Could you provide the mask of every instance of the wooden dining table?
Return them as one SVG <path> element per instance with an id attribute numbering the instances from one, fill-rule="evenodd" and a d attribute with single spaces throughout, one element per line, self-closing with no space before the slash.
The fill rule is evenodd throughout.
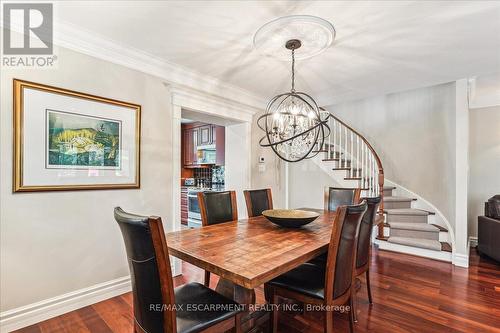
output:
<path id="1" fill-rule="evenodd" d="M 180 259 L 219 276 L 219 280 L 215 290 L 243 305 L 250 305 L 255 304 L 255 288 L 327 251 L 336 212 L 330 211 L 304 208 L 302 209 L 317 211 L 320 215 L 315 221 L 299 228 L 284 228 L 272 223 L 263 216 L 254 217 L 195 229 L 189 229 L 167 233 L 166 238 L 170 254 Z M 244 331 L 250 330 L 257 322 L 259 315 L 256 311 L 248 311 L 247 315 L 243 317 L 243 325 Z"/>

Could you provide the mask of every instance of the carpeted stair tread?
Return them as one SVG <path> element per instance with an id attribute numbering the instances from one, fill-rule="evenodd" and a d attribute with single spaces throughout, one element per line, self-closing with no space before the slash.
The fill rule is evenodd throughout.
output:
<path id="1" fill-rule="evenodd" d="M 422 216 L 426 216 L 431 214 L 427 211 L 418 209 L 410 208 L 401 208 L 399 209 L 386 209 L 385 208 L 384 213 L 391 215 L 403 215 Z"/>
<path id="2" fill-rule="evenodd" d="M 431 224 L 440 230 L 442 232 L 448 232 L 448 231 L 445 227 L 435 224 Z"/>
<path id="3" fill-rule="evenodd" d="M 418 223 L 398 222 L 392 222 L 389 224 L 391 229 L 400 229 L 417 231 L 434 232 L 440 232 L 439 228 L 436 227 L 430 224 L 424 223 Z"/>
<path id="4" fill-rule="evenodd" d="M 383 186 L 383 190 L 393 190 L 397 188 L 394 186 Z"/>
<path id="5" fill-rule="evenodd" d="M 393 243 L 407 246 L 428 249 L 437 251 L 441 251 L 442 246 L 441 242 L 440 242 L 436 240 L 432 240 L 415 238 L 397 237 L 389 237 L 387 241 L 391 243 Z"/>
<path id="6" fill-rule="evenodd" d="M 412 198 L 407 197 L 393 196 L 387 196 L 389 197 L 384 197 L 384 201 L 387 202 L 407 202 L 417 200 Z"/>

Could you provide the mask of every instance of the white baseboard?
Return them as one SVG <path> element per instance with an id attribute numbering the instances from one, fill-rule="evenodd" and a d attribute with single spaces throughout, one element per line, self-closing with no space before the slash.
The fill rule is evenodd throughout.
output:
<path id="1" fill-rule="evenodd" d="M 454 255 L 453 253 L 453 259 L 452 261 L 453 265 L 465 268 L 468 268 L 469 266 L 469 255 L 455 253 Z"/>
<path id="2" fill-rule="evenodd" d="M 440 251 L 436 251 L 428 249 L 419 248 L 393 243 L 387 241 L 377 240 L 375 242 L 379 247 L 380 250 L 384 250 L 403 253 L 423 257 L 448 262 L 452 262 L 452 255 L 450 252 Z"/>
<path id="3" fill-rule="evenodd" d="M 469 252 L 466 254 L 461 254 L 454 252 L 453 255 L 452 261 L 453 265 L 460 267 L 467 268 L 469 267 Z M 467 251 L 470 251 L 471 242 L 471 238 L 468 239 L 467 247 Z"/>
<path id="4" fill-rule="evenodd" d="M 124 277 L 98 284 L 65 294 L 0 313 L 0 333 L 10 332 L 63 314 L 131 291 L 131 285 L 130 276 Z M 180 260 L 172 257 L 172 275 L 176 276 L 182 273 Z"/>
<path id="5" fill-rule="evenodd" d="M 130 276 L 126 276 L 72 292 L 61 295 L 48 299 L 10 310 L 0 313 L 0 333 L 8 332 L 28 326 L 89 305 L 129 292 L 131 288 Z"/>

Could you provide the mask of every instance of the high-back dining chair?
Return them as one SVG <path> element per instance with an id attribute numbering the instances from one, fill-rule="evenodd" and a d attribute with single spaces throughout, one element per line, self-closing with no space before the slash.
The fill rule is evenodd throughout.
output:
<path id="1" fill-rule="evenodd" d="M 235 327 L 237 332 L 240 332 L 240 314 L 237 303 L 198 283 L 189 283 L 174 289 L 168 250 L 162 223 L 160 217 L 135 215 L 124 211 L 118 206 L 114 210 L 114 216 L 121 230 L 125 245 L 131 276 L 133 297 L 134 319 L 134 333 L 174 333 L 203 332 L 207 331 L 214 332 L 223 331 Z M 217 304 L 221 305 L 217 311 L 188 311 L 186 304 L 199 304 L 204 305 Z"/>
<path id="2" fill-rule="evenodd" d="M 324 194 L 324 210 L 335 211 L 339 206 L 346 205 L 353 205 L 358 203 L 360 198 L 361 189 L 357 188 L 343 188 L 329 187 L 325 187 Z"/>
<path id="3" fill-rule="evenodd" d="M 244 193 L 246 205 L 247 207 L 248 217 L 253 217 L 262 215 L 262 212 L 265 210 L 273 209 L 273 205 L 271 189 L 267 188 L 268 189 L 249 190 L 245 190 Z"/>
<path id="4" fill-rule="evenodd" d="M 236 191 L 229 191 L 217 192 L 207 191 L 205 192 L 200 192 L 197 194 L 199 202 L 200 211 L 202 222 L 202 226 L 207 226 L 232 221 L 236 221 L 238 217 L 236 195 Z M 210 279 L 210 272 L 205 270 L 204 283 L 205 286 L 209 287 Z"/>
<path id="5" fill-rule="evenodd" d="M 333 313 L 331 309 L 336 306 L 348 304 L 352 306 L 352 289 L 355 276 L 356 254 L 358 243 L 358 235 L 362 217 L 368 207 L 365 201 L 358 205 L 348 206 L 342 206 L 337 209 L 330 241 L 326 266 L 312 263 L 305 263 L 265 284 L 272 304 L 276 304 L 278 296 L 295 299 L 303 303 L 319 305 L 325 305 L 325 313 L 324 332 L 333 333 Z M 273 308 L 273 332 L 277 332 L 278 324 L 278 309 Z M 354 332 L 352 310 L 349 317 L 350 321 L 350 331 Z"/>
<path id="6" fill-rule="evenodd" d="M 354 205 L 359 203 L 360 199 L 361 189 L 357 188 L 347 188 L 325 187 L 324 194 L 324 210 L 334 211 L 338 209 L 338 207 L 345 205 Z M 326 264 L 328 253 L 323 253 L 316 257 L 311 260 L 311 262 L 316 263 Z"/>
<path id="7" fill-rule="evenodd" d="M 369 303 L 373 305 L 371 292 L 369 271 L 371 252 L 371 236 L 374 224 L 377 217 L 378 209 L 382 199 L 379 195 L 378 197 L 370 197 L 362 198 L 367 204 L 367 210 L 362 219 L 359 232 L 358 241 L 355 276 L 358 276 L 364 273 L 366 274 L 366 281 Z M 354 310 L 355 320 L 356 318 L 356 311 Z"/>
<path id="8" fill-rule="evenodd" d="M 201 216 L 202 222 L 202 226 L 212 225 L 237 220 L 238 216 L 237 208 L 236 193 L 235 191 L 225 191 L 219 192 L 207 191 L 205 192 L 200 192 L 197 194 L 199 202 Z"/>

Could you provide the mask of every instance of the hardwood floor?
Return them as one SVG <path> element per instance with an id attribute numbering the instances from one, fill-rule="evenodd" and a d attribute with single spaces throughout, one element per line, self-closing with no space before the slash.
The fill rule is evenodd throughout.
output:
<path id="1" fill-rule="evenodd" d="M 470 269 L 466 269 L 455 267 L 447 263 L 391 252 L 374 250 L 371 266 L 371 282 L 374 304 L 370 307 L 367 300 L 366 286 L 363 280 L 357 299 L 358 322 L 355 326 L 355 332 L 478 332 L 500 332 L 500 265 L 491 260 L 478 257 L 476 250 L 471 249 Z M 132 295 L 128 293 L 60 316 L 17 331 L 19 333 L 74 332 L 133 332 Z M 286 313 L 280 315 L 280 331 L 284 333 L 311 332 L 322 332 L 322 316 L 317 313 L 294 314 Z M 203 271 L 188 264 L 183 265 L 183 275 L 175 278 L 176 286 L 190 281 L 203 281 Z M 348 332 L 347 316 L 340 314 L 335 317 L 335 332 Z M 263 289 L 257 289 L 257 303 L 264 303 Z M 211 283 L 214 287 L 217 278 L 213 277 Z"/>

